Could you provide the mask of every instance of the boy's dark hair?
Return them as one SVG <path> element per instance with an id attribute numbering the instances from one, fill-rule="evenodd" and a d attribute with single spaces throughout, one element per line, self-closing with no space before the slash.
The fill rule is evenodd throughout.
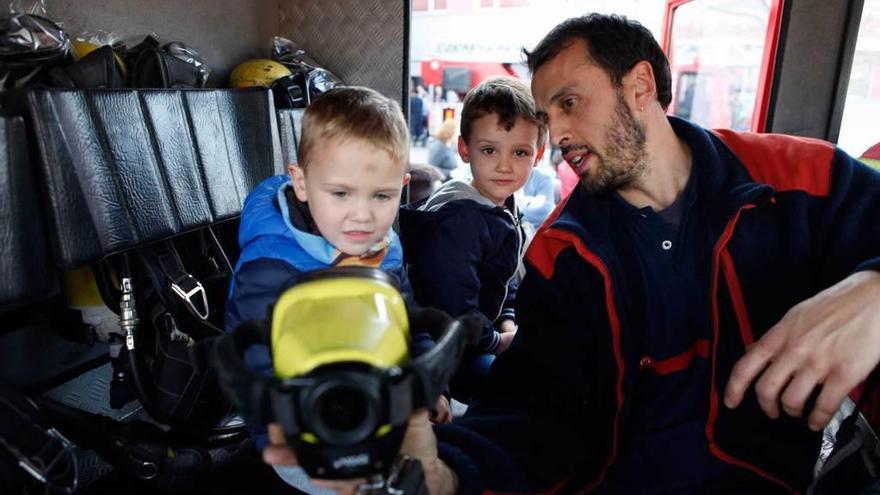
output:
<path id="1" fill-rule="evenodd" d="M 399 105 L 396 101 L 382 95 L 376 91 L 366 87 L 348 86 L 334 88 L 316 98 L 304 113 L 301 137 L 298 150 L 298 164 L 304 171 L 308 168 L 310 152 L 321 140 L 357 138 L 364 140 L 385 151 L 397 162 L 407 160 L 409 149 L 409 137 L 408 128 Z"/>
<path id="2" fill-rule="evenodd" d="M 658 100 L 665 110 L 671 102 L 671 78 L 668 60 L 650 31 L 638 22 L 622 16 L 591 13 L 583 16 L 567 19 L 552 29 L 538 44 L 532 51 L 523 50 L 530 71 L 534 74 L 539 68 L 557 55 L 573 41 L 582 40 L 586 43 L 589 57 L 600 67 L 607 71 L 613 84 L 618 87 L 622 84 L 623 77 L 639 62 L 644 60 L 651 64 L 654 74 Z"/>
<path id="3" fill-rule="evenodd" d="M 519 118 L 536 125 L 539 130 L 537 145 L 543 144 L 546 134 L 546 126 L 542 120 L 538 118 L 534 100 L 528 87 L 521 81 L 515 78 L 507 76 L 498 76 L 485 79 L 477 86 L 468 92 L 464 99 L 461 117 L 461 135 L 465 142 L 469 143 L 473 122 L 482 117 L 489 114 L 494 114 L 498 116 L 498 123 L 508 131 L 513 128 Z"/>

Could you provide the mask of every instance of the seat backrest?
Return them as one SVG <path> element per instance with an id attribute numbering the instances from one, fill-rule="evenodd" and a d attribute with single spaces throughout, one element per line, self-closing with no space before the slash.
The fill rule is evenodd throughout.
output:
<path id="1" fill-rule="evenodd" d="M 34 168 L 29 159 L 24 122 L 20 117 L 0 117 L 0 310 L 57 293 L 58 287 L 57 279 L 52 272 L 50 258 L 34 182 Z"/>
<path id="2" fill-rule="evenodd" d="M 277 112 L 282 157 L 285 168 L 289 164 L 298 162 L 297 156 L 302 130 L 302 119 L 306 109 L 282 109 Z"/>
<path id="3" fill-rule="evenodd" d="M 49 213 L 57 264 L 66 267 L 89 265 L 108 255 L 239 216 L 244 198 L 260 180 L 283 171 L 277 124 L 271 94 L 265 90 L 37 90 L 27 93 L 28 112 L 39 152 L 49 203 Z"/>

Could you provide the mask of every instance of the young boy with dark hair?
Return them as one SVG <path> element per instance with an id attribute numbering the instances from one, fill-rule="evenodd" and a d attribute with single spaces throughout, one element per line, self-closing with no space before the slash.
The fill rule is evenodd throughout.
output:
<path id="1" fill-rule="evenodd" d="M 466 95 L 463 106 L 458 151 L 463 161 L 470 164 L 473 178 L 470 182 L 454 180 L 446 183 L 425 201 L 402 209 L 400 221 L 404 250 L 416 299 L 419 304 L 439 308 L 456 317 L 474 311 L 483 316 L 483 331 L 477 348 L 466 356 L 451 385 L 452 397 L 466 402 L 481 394 L 485 376 L 495 357 L 509 347 L 516 330 L 514 306 L 517 268 L 521 260 L 524 241 L 519 214 L 512 195 L 523 186 L 544 150 L 545 128 L 537 116 L 529 88 L 519 80 L 509 77 L 498 77 L 485 80 Z"/>

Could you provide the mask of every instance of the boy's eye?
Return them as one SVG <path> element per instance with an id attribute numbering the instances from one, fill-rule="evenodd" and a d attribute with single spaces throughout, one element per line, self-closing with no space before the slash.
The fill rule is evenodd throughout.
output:
<path id="1" fill-rule="evenodd" d="M 332 191 L 331 193 L 334 197 L 341 198 L 345 198 L 349 195 L 347 191 L 343 191 L 339 190 L 341 191 Z"/>
<path id="2" fill-rule="evenodd" d="M 380 201 L 386 201 L 391 199 L 391 195 L 386 193 L 379 193 L 375 194 L 374 198 Z"/>
<path id="3" fill-rule="evenodd" d="M 485 147 L 487 148 L 482 148 L 481 151 L 482 153 L 487 155 L 491 155 L 495 153 L 495 149 L 492 147 Z"/>
<path id="4" fill-rule="evenodd" d="M 515 154 L 517 157 L 527 157 L 531 156 L 531 153 L 529 151 L 525 150 L 517 150 L 516 149 Z"/>
<path id="5" fill-rule="evenodd" d="M 567 97 L 562 100 L 562 107 L 567 110 L 571 109 L 575 106 L 576 100 L 574 97 Z"/>

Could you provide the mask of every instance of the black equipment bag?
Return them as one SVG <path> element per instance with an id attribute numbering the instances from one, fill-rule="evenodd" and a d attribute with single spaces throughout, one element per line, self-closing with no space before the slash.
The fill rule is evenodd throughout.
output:
<path id="1" fill-rule="evenodd" d="M 234 407 L 222 392 L 214 371 L 193 362 L 190 350 L 196 342 L 220 335 L 226 295 L 232 268 L 212 230 L 208 227 L 175 239 L 136 248 L 138 263 L 129 262 L 130 253 L 121 254 L 117 271 L 120 279 L 129 279 L 131 291 L 128 297 L 136 310 L 137 322 L 125 337 L 128 357 L 128 372 L 134 393 L 153 418 L 175 428 L 180 435 L 201 441 L 224 441 L 240 438 L 244 431 L 243 424 L 235 416 Z M 117 293 L 122 306 L 126 305 L 126 293 Z M 124 308 L 121 312 L 122 327 L 126 328 Z M 189 266 L 198 270 L 188 271 L 183 266 Z"/>
<path id="2" fill-rule="evenodd" d="M 57 87 L 91 89 L 122 88 L 126 85 L 116 54 L 112 47 L 106 45 L 96 49 L 75 63 L 62 67 L 56 67 L 49 71 L 47 77 L 49 86 Z"/>

